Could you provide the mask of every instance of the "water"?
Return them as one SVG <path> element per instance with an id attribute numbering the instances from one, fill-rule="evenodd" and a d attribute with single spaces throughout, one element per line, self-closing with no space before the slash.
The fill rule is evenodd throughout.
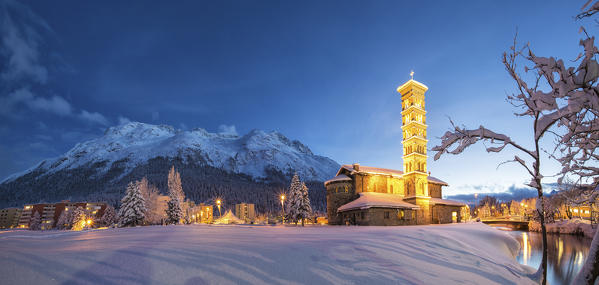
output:
<path id="1" fill-rule="evenodd" d="M 576 275 L 580 270 L 588 254 L 590 246 L 592 240 L 581 236 L 571 235 L 566 235 L 548 234 L 548 282 L 553 285 L 570 284 Z M 521 249 L 517 258 L 518 262 L 536 268 L 540 265 L 542 257 L 542 235 L 536 232 L 510 231 L 509 233 L 513 235 L 520 243 Z"/>

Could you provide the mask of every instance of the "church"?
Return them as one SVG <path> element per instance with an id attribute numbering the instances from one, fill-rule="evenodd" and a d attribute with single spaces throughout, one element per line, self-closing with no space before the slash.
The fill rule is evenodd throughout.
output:
<path id="1" fill-rule="evenodd" d="M 357 163 L 341 166 L 335 177 L 325 182 L 328 220 L 329 224 L 374 225 L 386 226 L 402 225 L 433 224 L 459 222 L 466 219 L 469 214 L 466 204 L 442 198 L 443 186 L 449 186 L 446 182 L 431 176 L 427 169 L 427 146 L 425 96 L 428 87 L 412 79 L 396 89 L 401 96 L 402 103 L 403 159 L 403 171 L 366 166 Z"/>

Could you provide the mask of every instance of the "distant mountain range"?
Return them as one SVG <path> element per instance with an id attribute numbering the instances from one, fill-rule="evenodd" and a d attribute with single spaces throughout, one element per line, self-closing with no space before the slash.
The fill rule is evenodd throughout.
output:
<path id="1" fill-rule="evenodd" d="M 468 194 L 464 194 L 448 195 L 447 198 L 450 199 L 457 200 L 473 205 L 477 202 L 479 202 L 486 196 L 494 197 L 500 201 L 508 202 L 512 200 L 519 201 L 523 199 L 534 198 L 538 197 L 537 191 L 536 189 L 524 186 L 520 187 L 517 187 L 513 185 L 507 191 L 503 192 L 495 192 L 483 193 L 485 192 L 478 193 L 477 199 L 473 193 Z M 544 190 L 544 194 L 549 196 L 557 193 L 559 186 L 557 183 L 544 183 L 543 186 Z"/>
<path id="2" fill-rule="evenodd" d="M 208 132 L 200 128 L 189 131 L 177 130 L 170 126 L 131 122 L 123 125 L 108 128 L 102 137 L 78 144 L 68 152 L 56 158 L 48 159 L 23 172 L 9 176 L 0 185 L 0 206 L 17 206 L 26 203 L 45 201 L 50 202 L 64 199 L 79 200 L 102 200 L 117 204 L 128 182 L 146 177 L 162 191 L 166 191 L 166 175 L 172 165 L 180 171 L 184 189 L 188 197 L 197 202 L 204 202 L 218 196 L 231 204 L 243 201 L 253 203 L 262 211 L 277 210 L 276 194 L 284 189 L 288 181 L 295 171 L 312 187 L 310 195 L 316 209 L 324 210 L 324 188 L 321 182 L 333 177 L 340 165 L 329 158 L 313 154 L 309 148 L 297 140 L 290 140 L 280 133 L 254 130 L 243 136 Z"/>

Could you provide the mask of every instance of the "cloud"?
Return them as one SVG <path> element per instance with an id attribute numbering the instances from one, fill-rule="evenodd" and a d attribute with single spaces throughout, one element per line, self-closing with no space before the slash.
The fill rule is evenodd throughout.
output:
<path id="1" fill-rule="evenodd" d="M 118 123 L 119 125 L 123 125 L 128 123 L 132 121 L 128 118 L 123 116 L 119 116 L 118 119 Z"/>
<path id="2" fill-rule="evenodd" d="M 218 126 L 219 133 L 224 134 L 238 136 L 238 134 L 234 125 L 223 125 L 225 124 Z"/>
<path id="3" fill-rule="evenodd" d="M 48 80 L 48 69 L 44 64 L 43 49 L 48 47 L 42 46 L 48 38 L 44 37 L 53 32 L 47 23 L 26 6 L 16 1 L 8 0 L 0 0 L 0 86 L 6 87 L 6 93 L 0 95 L 0 115 L 13 118 L 22 118 L 18 112 L 27 109 L 33 111 L 40 111 L 65 117 L 68 116 L 82 119 L 88 122 L 100 124 L 105 126 L 109 124 L 108 120 L 100 113 L 83 110 L 77 114 L 70 102 L 60 96 L 41 96 L 32 92 L 35 88 L 45 86 Z"/>
<path id="4" fill-rule="evenodd" d="M 83 109 L 79 115 L 80 118 L 89 122 L 101 124 L 101 125 L 108 126 L 109 124 L 108 120 L 101 114 L 97 112 L 89 112 Z"/>
<path id="5" fill-rule="evenodd" d="M 42 19 L 38 17 L 28 8 L 15 1 L 4 1 L 0 7 L 1 31 L 0 29 L 2 45 L 0 47 L 0 54 L 5 56 L 5 62 L 1 76 L 3 80 L 27 79 L 37 83 L 44 84 L 47 82 L 48 74 L 47 68 L 40 63 L 40 44 L 42 40 L 41 36 L 35 31 L 40 28 L 51 32 L 49 27 Z M 20 20 L 18 23 L 12 20 L 16 17 Z"/>
<path id="6" fill-rule="evenodd" d="M 27 88 L 21 88 L 0 99 L 0 114 L 9 116 L 13 114 L 14 109 L 21 104 L 26 106 L 30 109 L 36 111 L 43 111 L 63 116 L 71 115 L 72 111 L 71 104 L 63 98 L 59 96 L 54 96 L 47 98 L 36 96 Z"/>

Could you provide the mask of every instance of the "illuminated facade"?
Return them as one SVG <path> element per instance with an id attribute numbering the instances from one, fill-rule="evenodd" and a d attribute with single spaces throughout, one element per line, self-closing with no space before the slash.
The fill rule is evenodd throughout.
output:
<path id="1" fill-rule="evenodd" d="M 108 204 L 101 202 L 95 202 L 91 203 L 83 202 L 74 202 L 64 201 L 59 203 L 49 204 L 41 204 L 25 205 L 21 213 L 18 224 L 18 228 L 27 228 L 30 226 L 31 220 L 35 212 L 40 213 L 41 223 L 41 229 L 44 230 L 51 229 L 57 226 L 56 224 L 63 211 L 66 212 L 73 211 L 79 207 L 83 208 L 88 216 L 97 219 L 101 218 Z"/>
<path id="2" fill-rule="evenodd" d="M 404 225 L 459 222 L 465 218 L 463 209 L 466 205 L 459 202 L 442 199 L 442 187 L 448 184 L 431 176 L 427 169 L 427 132 L 425 102 L 425 94 L 429 87 L 412 79 L 396 89 L 401 95 L 402 105 L 403 171 L 373 167 L 361 166 L 357 163 L 350 165 L 343 165 L 335 177 L 325 182 L 325 186 L 327 190 L 327 213 L 330 224 L 387 225 Z"/>

